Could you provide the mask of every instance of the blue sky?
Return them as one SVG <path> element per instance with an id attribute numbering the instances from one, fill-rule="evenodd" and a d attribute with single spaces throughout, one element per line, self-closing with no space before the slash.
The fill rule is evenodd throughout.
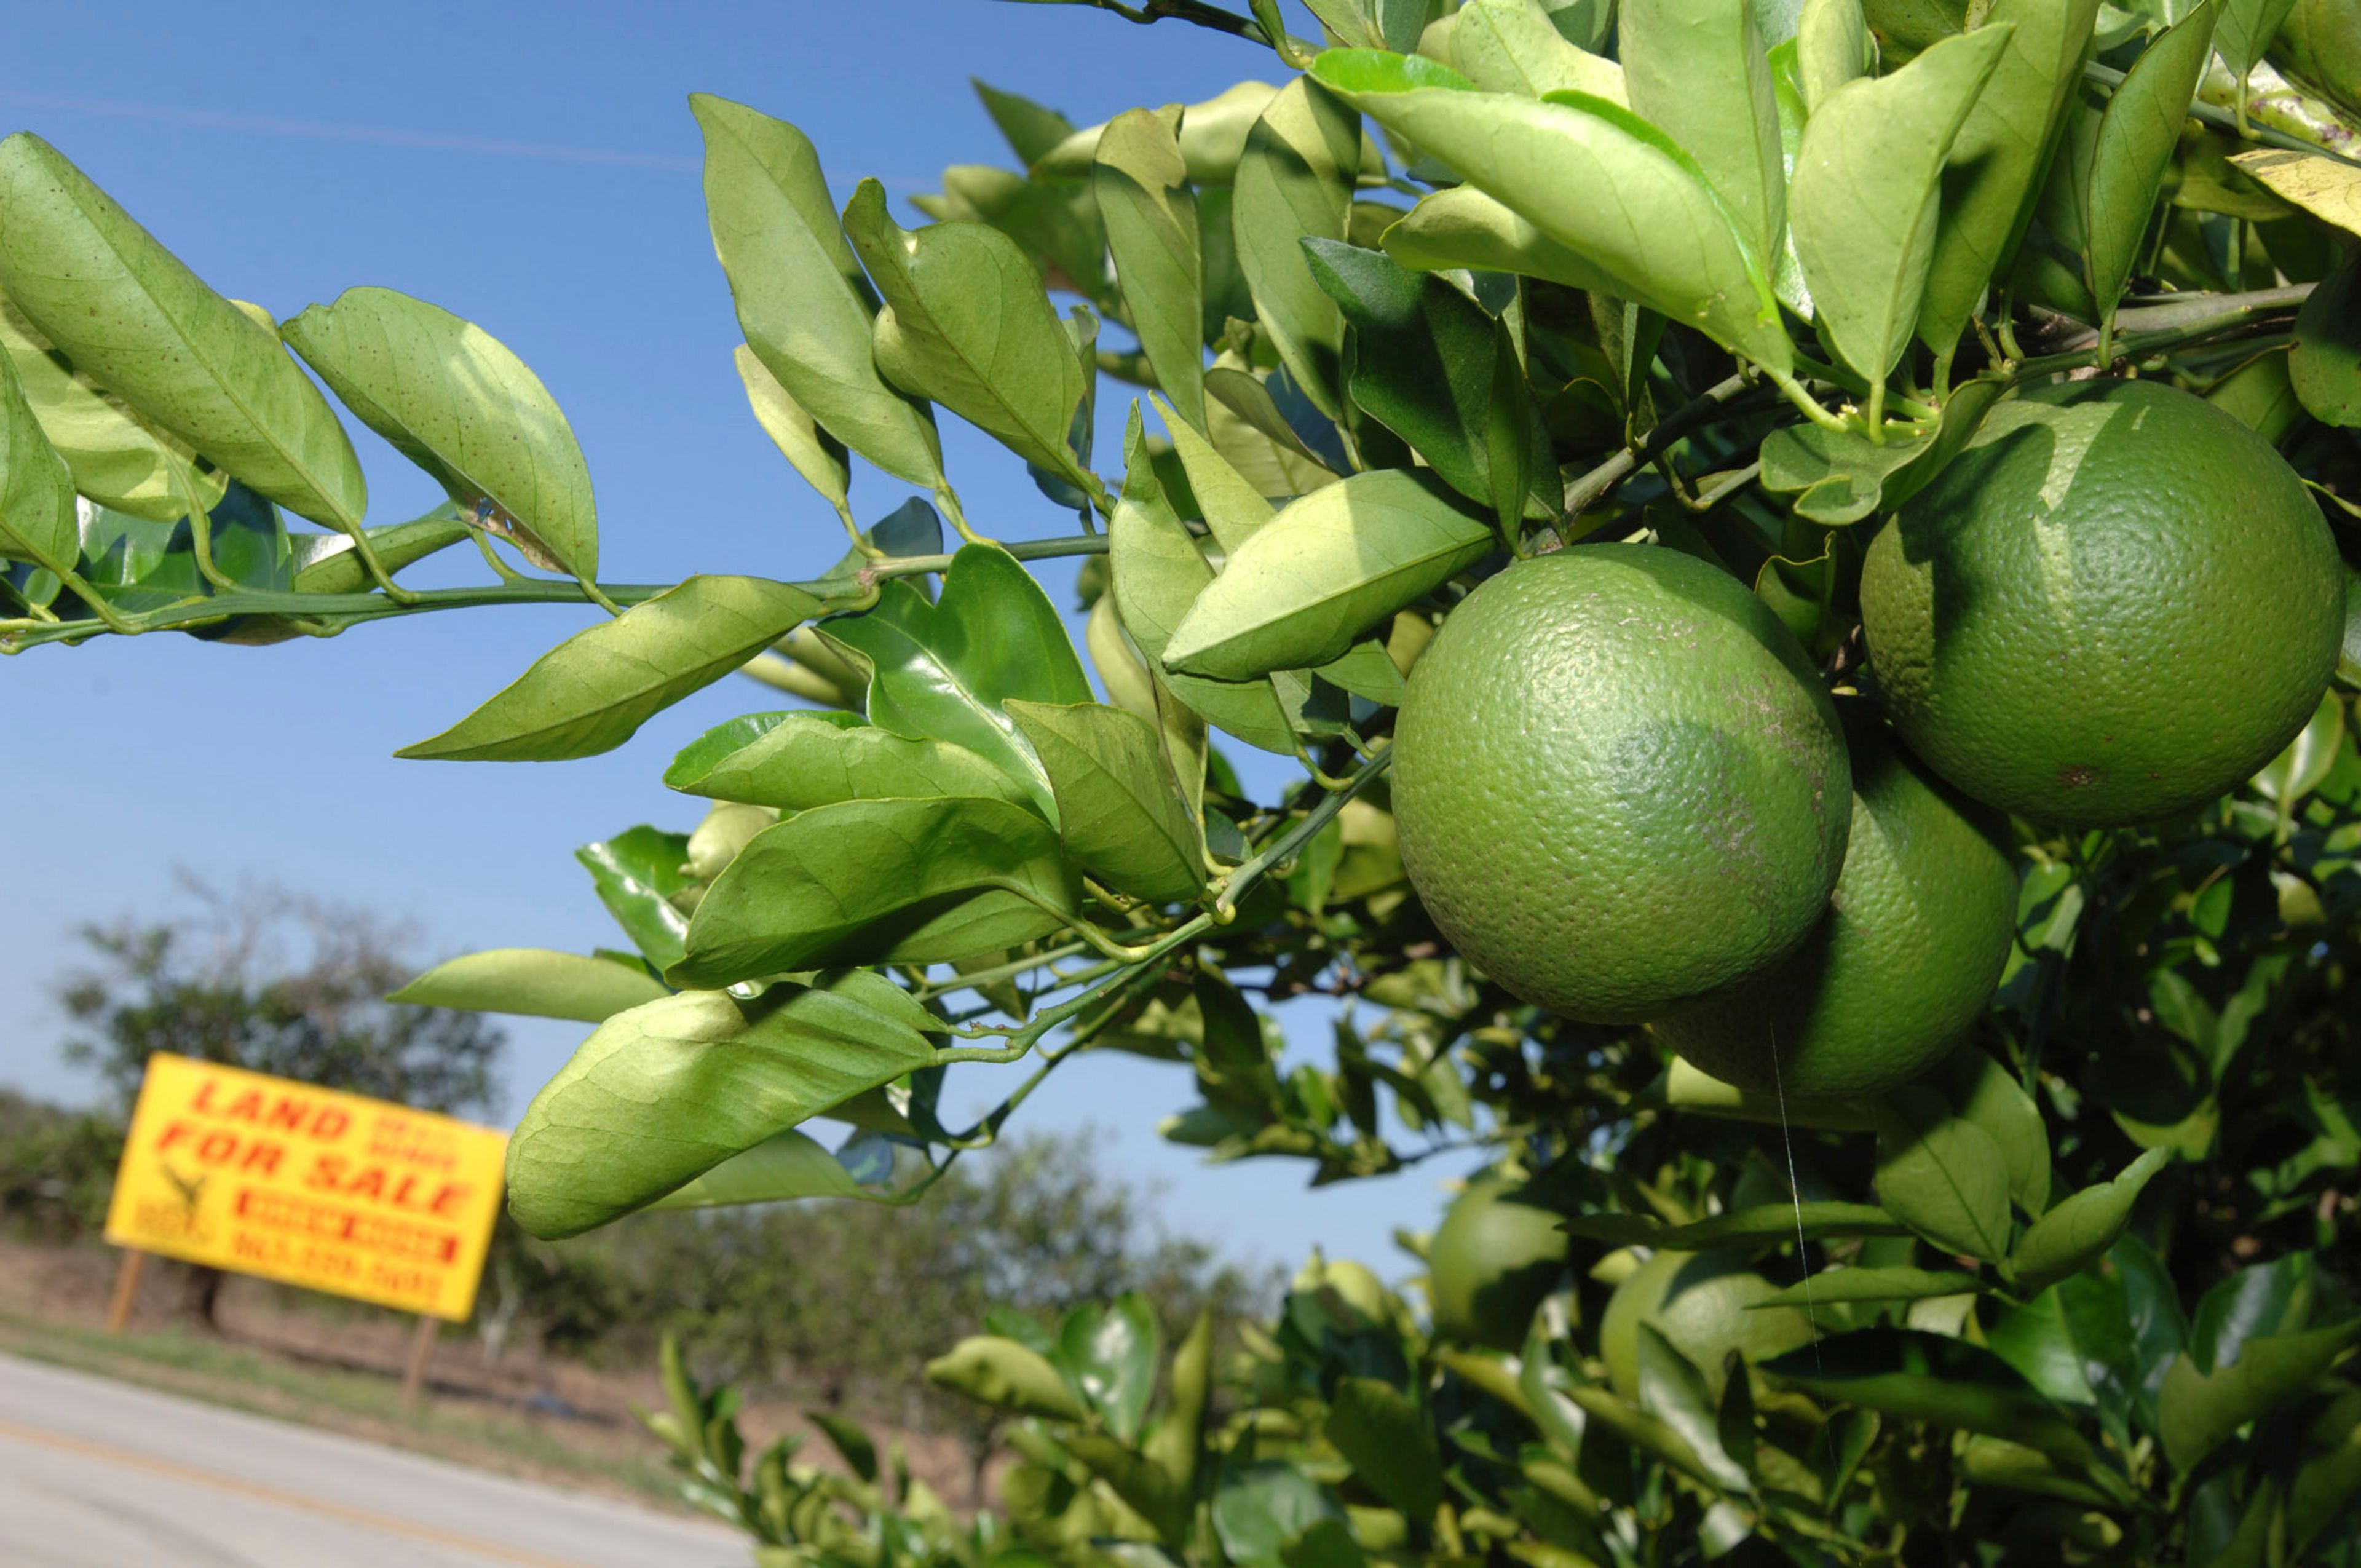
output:
<path id="1" fill-rule="evenodd" d="M 704 223 L 687 93 L 711 91 L 795 121 L 815 140 L 840 200 L 872 174 L 902 203 L 950 163 L 1008 161 L 967 79 L 1025 93 L 1087 124 L 1135 104 L 1202 99 L 1243 78 L 1281 79 L 1268 50 L 1170 22 L 1145 28 L 1083 8 L 977 0 L 789 0 L 782 5 L 121 5 L 17 7 L 0 78 L 0 129 L 32 128 L 58 146 L 215 287 L 284 316 L 361 282 L 402 289 L 473 319 L 515 349 L 550 386 L 583 442 L 598 492 L 605 578 L 667 582 L 697 571 L 809 577 L 841 554 L 841 531 L 754 426 L 730 363 L 738 331 Z M 167 635 L 35 651 L 0 664 L 0 841 L 9 890 L 0 913 L 0 1080 L 67 1099 L 89 1090 L 54 1062 L 60 1023 L 45 997 L 80 922 L 176 910 L 175 868 L 221 884 L 258 877 L 415 920 L 435 955 L 513 944 L 583 950 L 615 938 L 569 851 L 641 820 L 686 829 L 697 809 L 657 783 L 674 749 L 733 712 L 778 705 L 750 682 L 728 681 L 657 718 L 622 751 L 570 764 L 513 765 L 395 762 L 393 748 L 440 730 L 588 620 L 582 609 L 538 607 L 453 612 L 359 628 L 338 639 L 244 650 Z M 1245 1256 L 1293 1263 L 1314 1244 L 1404 1273 L 1390 1228 L 1431 1226 L 1463 1155 L 1393 1179 L 1308 1191 L 1300 1166 L 1263 1162 L 1213 1171 L 1154 1137 L 1154 1123 L 1192 1097 L 1180 1072 L 1110 1055 L 1067 1066 L 1026 1108 L 1023 1125 L 1098 1124 L 1117 1170 L 1167 1189 L 1167 1218 Z M 1070 531 L 997 445 L 948 417 L 943 439 L 954 480 L 983 531 L 1013 539 Z M 442 499 L 432 484 L 355 425 L 378 522 L 413 517 Z M 510 1116 L 578 1042 L 580 1027 L 519 1021 L 513 1031 Z M 854 482 L 860 515 L 880 517 L 907 492 L 872 470 Z M 472 559 L 417 574 L 420 584 L 481 572 Z"/>

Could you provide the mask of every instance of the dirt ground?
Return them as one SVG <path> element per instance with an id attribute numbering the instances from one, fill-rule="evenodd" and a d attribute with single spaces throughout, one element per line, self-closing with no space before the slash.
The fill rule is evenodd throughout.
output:
<path id="1" fill-rule="evenodd" d="M 653 1365 L 625 1370 L 549 1357 L 513 1343 L 491 1364 L 471 1328 L 447 1324 L 431 1355 L 426 1397 L 417 1410 L 403 1410 L 398 1393 L 417 1320 L 407 1315 L 323 1299 L 235 1276 L 225 1281 L 216 1305 L 217 1332 L 205 1332 L 187 1308 L 186 1271 L 164 1260 L 151 1260 L 126 1332 L 110 1337 L 103 1328 L 122 1254 L 103 1246 L 47 1246 L 0 1237 L 0 1349 L 514 1475 L 679 1507 L 659 1442 L 631 1415 L 633 1405 L 660 1409 L 666 1401 Z M 976 1505 L 970 1463 L 958 1439 L 865 1421 L 882 1453 L 889 1438 L 901 1438 L 913 1474 L 961 1510 Z M 808 1434 L 799 1460 L 834 1465 L 837 1456 L 791 1398 L 752 1397 L 740 1415 L 752 1453 L 787 1431 Z"/>

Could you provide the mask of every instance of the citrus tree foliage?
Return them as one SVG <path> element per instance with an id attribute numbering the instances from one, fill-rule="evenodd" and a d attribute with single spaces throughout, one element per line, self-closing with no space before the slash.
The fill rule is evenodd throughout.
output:
<path id="1" fill-rule="evenodd" d="M 676 1376 L 661 1428 L 697 1491 L 788 1562 L 1335 1564 L 1483 1557 L 1532 1563 L 2354 1561 L 2361 1450 L 2352 1188 L 2361 1151 L 2349 978 L 2361 905 L 2361 765 L 2342 681 L 2252 781 L 2160 823 L 2007 827 L 2016 928 L 1987 1005 L 1930 1069 L 1850 1099 L 1764 1094 L 1675 1062 L 1647 1025 L 1581 1024 L 1531 1006 L 1456 954 L 1406 874 L 1387 772 L 1406 672 L 1472 585 L 1585 542 L 1685 553 L 1752 590 L 1754 631 L 1861 736 L 1882 726 L 1876 639 L 1858 634 L 1868 542 L 2025 391 L 2096 375 L 2178 387 L 2269 443 L 2343 527 L 2361 489 L 2361 124 L 2351 0 L 2004 1 L 1314 0 L 1324 41 L 1290 36 L 1277 4 L 1094 3 L 1137 23 L 1177 18 L 1234 35 L 1245 82 L 1191 105 L 1145 105 L 1086 128 L 1014 93 L 983 90 L 1011 157 L 952 169 L 914 215 L 824 172 L 803 134 L 756 108 L 698 97 L 712 239 L 746 339 L 735 360 L 757 422 L 851 536 L 796 580 L 702 576 L 660 589 L 601 586 L 588 467 L 545 389 L 484 330 L 394 291 L 362 288 L 282 322 L 217 294 L 37 136 L 0 143 L 0 549 L 9 555 L 7 649 L 166 630 L 252 643 L 460 605 L 588 599 L 613 611 L 405 756 L 546 762 L 608 751 L 682 696 L 741 670 L 797 698 L 714 729 L 664 770 L 696 806 L 578 852 L 628 945 L 588 956 L 506 948 L 437 968 L 404 998 L 596 1025 L 518 1129 L 509 1175 L 518 1220 L 558 1236 L 642 1209 L 810 1197 L 907 1203 L 1075 1053 L 1121 1049 L 1169 1061 L 1196 1090 L 1165 1135 L 1289 1179 L 1347 1180 L 1478 1143 L 1552 1242 L 1481 1279 L 1488 1242 L 1446 1226 L 1433 1246 L 1450 1332 L 1345 1265 L 1319 1266 L 1235 1354 L 1126 1299 L 948 1347 L 929 1374 L 1012 1417 L 1005 1516 L 960 1524 L 849 1429 L 835 1437 L 853 1480 L 742 1449 L 727 1398 Z M 988 540 L 961 508 L 937 433 L 948 415 L 996 437 L 1041 489 L 1041 528 Z M 373 523 L 342 419 L 304 370 L 449 492 L 425 519 Z M 1334 998 L 1333 1066 L 1285 1057 L 1260 1001 Z M 1004 1108 L 967 1126 L 941 1118 L 943 1073 L 976 1062 L 1016 1069 Z M 498 580 L 416 591 L 403 567 L 470 540 Z M 1082 645 L 1025 563 L 1082 556 Z M 1301 764 L 1292 785 L 1249 791 L 1232 764 L 1248 750 Z M 895 506 L 854 498 L 851 455 L 920 493 Z M 1118 450 L 1093 449 L 1102 399 L 1129 399 Z M 2198 694 L 2228 670 L 2172 666 L 2154 679 Z M 2204 596 L 2164 594 L 2150 616 L 2204 616 Z M 1699 911 L 1650 910 L 1669 942 Z"/>

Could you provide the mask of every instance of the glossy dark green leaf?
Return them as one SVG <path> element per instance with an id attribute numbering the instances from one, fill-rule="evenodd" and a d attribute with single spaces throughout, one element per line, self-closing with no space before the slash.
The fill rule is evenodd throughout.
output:
<path id="1" fill-rule="evenodd" d="M 2361 427 L 2361 251 L 2357 251 L 2313 288 L 2298 314 L 2294 325 L 2295 344 L 2288 358 L 2293 388 L 2307 411 L 2324 423 L 2349 428 Z"/>
<path id="2" fill-rule="evenodd" d="M 1959 1117 L 1978 1126 L 1990 1136 L 2006 1162 L 2011 1199 L 2029 1216 L 2039 1216 L 2048 1207 L 2052 1161 L 2045 1125 L 2037 1106 L 2012 1073 L 1987 1052 L 1972 1045 L 1950 1054 L 1929 1073 L 1925 1081 L 1940 1091 Z"/>
<path id="3" fill-rule="evenodd" d="M 1894 1417 L 1993 1435 L 2037 1450 L 2070 1465 L 2081 1466 L 2092 1459 L 2092 1448 L 2065 1417 L 1993 1352 L 1949 1336 L 1891 1328 L 1876 1328 L 1834 1337 L 1760 1364 L 1761 1371 L 1806 1391 Z"/>
<path id="4" fill-rule="evenodd" d="M 1373 1377 L 1353 1376 L 1340 1378 L 1329 1400 L 1329 1410 L 1321 1432 L 1352 1466 L 1356 1476 L 1406 1519 L 1422 1523 L 1432 1519 L 1443 1497 L 1443 1471 L 1431 1421 L 1417 1398 L 1391 1383 Z"/>
<path id="5" fill-rule="evenodd" d="M 2062 1405 L 2093 1406 L 2096 1401 L 2059 1293 L 2046 1289 L 2024 1303 L 2008 1306 L 1992 1317 L 1982 1334 L 1985 1344 L 2025 1376 L 2036 1389 Z"/>
<path id="6" fill-rule="evenodd" d="M 56 573 L 71 572 L 79 554 L 79 532 L 73 479 L 65 461 L 49 442 L 27 401 L 10 356 L 0 356 L 0 554 L 29 561 Z"/>
<path id="7" fill-rule="evenodd" d="M 2037 1291 L 2095 1264 L 2112 1248 L 2129 1224 L 2134 1203 L 2148 1180 L 2170 1159 L 2169 1150 L 2150 1148 L 2114 1179 L 2070 1195 L 2036 1221 L 2019 1241 L 2012 1259 L 2022 1289 Z"/>
<path id="8" fill-rule="evenodd" d="M 886 302 L 873 326 L 876 364 L 892 381 L 917 396 L 932 399 L 994 436 L 1025 460 L 1064 477 L 1078 477 L 1082 469 L 1068 444 L 1069 426 L 1084 393 L 1083 375 L 1032 262 L 1000 230 L 972 223 L 939 224 L 906 231 L 890 216 L 883 186 L 864 179 L 845 209 L 844 229 Z"/>
<path id="9" fill-rule="evenodd" d="M 1056 805 L 1048 775 L 1017 734 L 1003 705 L 1009 697 L 1056 704 L 1088 703 L 1092 691 L 1062 620 L 1036 580 L 1004 550 L 972 543 L 959 552 L 945 576 L 940 601 L 932 604 L 905 579 L 886 583 L 877 606 L 863 614 L 830 620 L 823 629 L 830 638 L 862 655 L 872 666 L 868 715 L 874 724 L 911 739 L 945 740 L 981 755 L 1024 786 L 1053 821 Z"/>
<path id="10" fill-rule="evenodd" d="M 1979 1125 L 1956 1115 L 1934 1090 L 1911 1085 L 1889 1095 L 1880 1107 L 1876 1185 L 1881 1206 L 1920 1235 L 1946 1250 L 1995 1262 L 2006 1256 L 2009 1234 L 2009 1168 L 1999 1146 Z"/>
<path id="11" fill-rule="evenodd" d="M 840 229 L 837 210 L 810 141 L 794 126 L 728 100 L 695 93 L 689 102 L 705 137 L 704 191 L 714 244 L 730 287 L 744 340 L 783 388 L 831 435 L 895 477 L 932 488 L 942 483 L 940 448 L 930 412 L 884 382 L 871 347 L 874 301 Z"/>
<path id="12" fill-rule="evenodd" d="M 1080 891 L 1052 828 L 1032 811 L 1002 801 L 966 797 L 847 801 L 795 814 L 755 837 L 706 892 L 689 925 L 686 956 L 667 970 L 667 978 L 683 986 L 718 985 L 829 964 L 938 961 L 1000 951 L 1061 929 L 1073 918 Z"/>
<path id="13" fill-rule="evenodd" d="M 788 392 L 749 345 L 741 343 L 733 349 L 733 362 L 758 422 L 795 469 L 841 515 L 849 515 L 850 468 L 847 451 L 841 442 L 819 426 L 813 415 Z"/>
<path id="14" fill-rule="evenodd" d="M 1890 77 L 1857 80 L 1834 93 L 1811 115 L 1803 133 L 1792 199 L 1795 244 L 1822 329 L 1849 366 L 1875 387 L 1894 369 L 1914 334 L 1934 253 L 1946 158 L 2015 33 L 2003 24 L 1937 44 Z"/>
<path id="15" fill-rule="evenodd" d="M 0 291 L 73 366 L 137 411 L 264 496 L 307 519 L 347 530 L 359 527 L 366 510 L 366 484 L 351 444 L 324 396 L 290 356 L 274 331 L 207 286 L 58 151 L 29 132 L 0 141 Z"/>
<path id="16" fill-rule="evenodd" d="M 660 972 L 680 959 L 684 948 L 688 918 L 671 900 L 694 884 L 686 871 L 687 834 L 668 833 L 642 824 L 606 840 L 577 849 L 575 858 L 589 871 L 598 898 L 652 966 Z"/>
<path id="17" fill-rule="evenodd" d="M 192 495 L 207 510 L 220 499 L 229 477 L 220 470 L 203 470 L 187 444 L 150 424 L 82 373 L 12 304 L 0 296 L 0 350 L 12 361 L 27 401 L 44 433 L 72 472 L 74 490 L 99 505 L 145 519 L 170 521 L 188 515 Z"/>
<path id="18" fill-rule="evenodd" d="M 2361 1337 L 2361 1317 L 2340 1323 L 2297 1332 L 2260 1335 L 2244 1341 L 2234 1360 L 2220 1362 L 2208 1373 L 2185 1353 L 2173 1361 L 2158 1395 L 2158 1427 L 2167 1457 L 2181 1472 L 2188 1473 L 2246 1424 L 2313 1386 Z"/>
<path id="19" fill-rule="evenodd" d="M 1785 180 L 1772 75 L 1752 0 L 1637 0 L 1621 7 L 1617 42 L 1631 110 L 1692 155 L 1758 256 L 1775 257 L 1785 225 Z M 1896 137 L 1892 151 L 1914 150 L 1907 137 Z"/>
<path id="20" fill-rule="evenodd" d="M 1896 508 L 1927 483 L 1961 450 L 2005 389 L 1996 381 L 1976 380 L 1955 389 L 1945 403 L 1936 433 L 1909 442 L 1891 435 L 1882 445 L 1857 433 L 1833 431 L 1807 422 L 1784 427 L 1765 437 L 1761 449 L 1763 487 L 1775 493 L 1795 493 L 1796 512 L 1824 526 L 1844 526 Z"/>
<path id="21" fill-rule="evenodd" d="M 535 662 L 522 675 L 451 729 L 395 753 L 407 758 L 482 761 L 546 761 L 595 755 L 620 746 L 653 714 L 736 669 L 823 607 L 800 588 L 753 577 L 699 576 L 570 638 Z"/>
<path id="22" fill-rule="evenodd" d="M 1118 278 L 1136 333 L 1165 397 L 1192 426 L 1203 427 L 1203 259 L 1197 203 L 1176 138 L 1162 118 L 1137 109 L 1113 121 L 1098 142 L 1093 188 L 1104 221 Z"/>
<path id="23" fill-rule="evenodd" d="M 1157 729 L 1136 715 L 1099 704 L 1060 706 L 1012 700 L 1007 708 L 1051 782 L 1058 806 L 1060 837 L 1067 850 L 1085 870 L 1113 889 L 1155 903 L 1191 900 L 1203 891 L 1205 873 L 1202 831 L 1184 806 L 1178 782 L 1168 773 Z"/>
<path id="24" fill-rule="evenodd" d="M 1278 395 L 1289 387 L 1281 372 L 1266 378 L 1233 366 L 1217 364 L 1206 372 L 1205 388 L 1213 401 L 1208 410 L 1210 431 L 1215 412 L 1223 409 L 1271 444 L 1276 452 L 1292 462 L 1301 477 L 1285 488 L 1299 494 L 1329 482 L 1329 477 L 1351 467 L 1333 422 L 1301 398 L 1290 400 L 1306 418 L 1293 418 Z"/>
<path id="25" fill-rule="evenodd" d="M 1462 185 L 1431 192 L 1384 234 L 1380 242 L 1389 256 L 1404 268 L 1420 272 L 1467 269 L 1520 274 L 1580 289 L 1611 292 L 1613 280 L 1577 252 L 1548 236 L 1537 226 L 1475 186 Z"/>
<path id="26" fill-rule="evenodd" d="M 1307 238 L 1345 239 L 1360 155 L 1360 130 L 1355 115 L 1314 82 L 1299 78 L 1272 97 L 1248 135 L 1237 168 L 1232 218 L 1237 258 L 1261 322 L 1300 388 L 1322 412 L 1333 418 L 1343 412 L 1337 391 L 1343 324 L 1337 307 L 1313 279 L 1299 241 Z"/>
<path id="27" fill-rule="evenodd" d="M 1460 289 L 1434 274 L 1408 271 L 1385 254 L 1331 241 L 1307 240 L 1305 247 L 1314 277 L 1338 304 L 1358 335 L 1349 390 L 1355 402 L 1402 437 L 1452 487 L 1481 506 L 1496 509 L 1496 489 L 1510 488 L 1511 504 L 1504 528 L 1523 516 L 1531 452 L 1549 447 L 1514 350 L 1499 323 Z M 1496 422 L 1513 437 L 1493 452 Z M 1545 487 L 1556 485 L 1555 472 L 1543 464 Z"/>
<path id="28" fill-rule="evenodd" d="M 917 1009 L 880 976 L 857 971 L 808 986 L 783 981 L 750 1003 L 719 992 L 688 992 L 636 1007 L 605 1021 L 532 1102 L 508 1147 L 511 1211 L 528 1231 L 548 1238 L 574 1234 L 630 1212 L 775 1134 L 931 1061 L 935 1050 L 903 1014 Z"/>
<path id="29" fill-rule="evenodd" d="M 1788 1307 L 1806 1307 L 1836 1302 L 1918 1300 L 1973 1292 L 1982 1288 L 1976 1276 L 1956 1270 L 1930 1270 L 1909 1266 L 1854 1266 L 1821 1271 L 1811 1276 L 1807 1283 L 1788 1287 L 1749 1305 L 1750 1310 Z"/>
<path id="30" fill-rule="evenodd" d="M 2210 1288 L 2199 1301 L 2187 1333 L 2187 1349 L 2201 1372 L 2210 1372 L 2237 1358 L 2247 1339 L 2293 1332 L 2307 1327 L 2318 1288 L 2315 1265 L 2309 1254 L 2294 1253 L 2241 1269 Z"/>
<path id="31" fill-rule="evenodd" d="M 1918 335 L 1939 356 L 1949 356 L 1991 280 L 2002 277 L 2031 217 L 2049 159 L 2074 96 L 2100 0 L 1993 0 L 1980 27 L 2011 26 L 2010 40 L 1956 137 L 1943 179 L 1942 207 L 1918 314 Z"/>
<path id="32" fill-rule="evenodd" d="M 2258 772 L 2252 783 L 2257 792 L 2291 811 L 2323 784 L 2343 754 L 2346 726 L 2343 699 L 2333 690 L 2324 694 L 2312 718 L 2281 752 Z M 2217 1046 L 2217 1053 L 2235 1047 L 2225 1042 Z"/>
<path id="33" fill-rule="evenodd" d="M 1689 1251 L 1721 1245 L 1755 1245 L 1836 1236 L 1896 1236 L 1910 1234 L 1896 1218 L 1877 1206 L 1836 1201 L 1753 1206 L 1681 1225 L 1666 1225 L 1633 1215 L 1578 1214 L 1566 1218 L 1564 1227 L 1572 1234 L 1620 1245 L 1648 1245 L 1655 1248 Z"/>
<path id="34" fill-rule="evenodd" d="M 1700 1370 L 1669 1342 L 1653 1323 L 1637 1324 L 1637 1354 L 1640 1408 L 1682 1438 L 1716 1485 L 1741 1493 L 1752 1489 L 1751 1477 L 1722 1448 L 1719 1420 L 1712 1392 Z"/>
<path id="35" fill-rule="evenodd" d="M 852 715 L 797 712 L 761 717 L 774 720 L 756 729 L 741 719 L 720 727 L 684 750 L 664 776 L 667 785 L 691 795 L 798 811 L 847 800 L 980 795 L 1030 806 L 1034 799 L 1027 787 L 973 751 L 950 742 L 910 738 L 862 722 Z"/>
<path id="36" fill-rule="evenodd" d="M 670 994 L 669 990 L 643 970 L 603 958 L 531 948 L 503 948 L 463 956 L 438 965 L 388 996 L 390 1002 L 601 1023 L 613 1014 Z"/>
<path id="37" fill-rule="evenodd" d="M 2235 0 L 2208 0 L 2190 10 L 2147 45 L 2111 95 L 2092 148 L 2084 198 L 2085 284 L 2097 309 L 2111 315 L 2147 236 L 2160 185 L 2180 142 L 2192 99 L 2210 58 L 2210 49 L 2224 3 L 2235 10 Z"/>
<path id="38" fill-rule="evenodd" d="M 823 1432 L 854 1475 L 862 1482 L 875 1484 L 880 1475 L 878 1453 L 874 1442 L 859 1424 L 845 1416 L 823 1409 L 806 1409 L 805 1416 Z"/>
<path id="39" fill-rule="evenodd" d="M 1541 102 L 1473 91 L 1462 77 L 1425 60 L 1333 49 L 1315 62 L 1314 75 L 1348 103 L 1417 145 L 1583 258 L 1612 284 L 1612 291 L 1691 324 L 1773 371 L 1787 372 L 1794 359 L 1763 255 L 1731 220 L 1697 164 L 1659 130 L 1608 101 L 1565 93 Z"/>
<path id="40" fill-rule="evenodd" d="M 1162 1337 L 1153 1308 L 1138 1291 L 1125 1292 L 1110 1304 L 1086 1303 L 1070 1310 L 1060 1327 L 1059 1359 L 1109 1431 L 1123 1443 L 1132 1442 L 1139 1436 L 1154 1390 Z"/>
<path id="41" fill-rule="evenodd" d="M 1172 633 L 1163 656 L 1168 667 L 1181 673 L 1237 681 L 1272 671 L 1316 666 L 1339 657 L 1362 635 L 1494 550 L 1493 532 L 1444 498 L 1433 482 L 1406 469 L 1365 473 L 1292 502 L 1246 541 Z"/>
<path id="42" fill-rule="evenodd" d="M 1345 1517 L 1343 1508 L 1300 1466 L 1281 1460 L 1226 1466 L 1215 1490 L 1211 1511 L 1212 1521 L 1222 1546 L 1232 1561 L 1243 1564 L 1270 1565 L 1279 1563 L 1286 1548 L 1323 1523 L 1342 1523 Z"/>

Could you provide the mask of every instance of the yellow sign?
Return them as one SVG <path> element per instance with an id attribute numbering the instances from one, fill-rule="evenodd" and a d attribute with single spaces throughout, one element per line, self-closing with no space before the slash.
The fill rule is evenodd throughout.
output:
<path id="1" fill-rule="evenodd" d="M 469 1316 L 503 1189 L 504 1134 L 441 1115 L 173 1055 L 150 1057 L 117 1176 L 104 1234 L 111 1243 L 457 1321 Z"/>

